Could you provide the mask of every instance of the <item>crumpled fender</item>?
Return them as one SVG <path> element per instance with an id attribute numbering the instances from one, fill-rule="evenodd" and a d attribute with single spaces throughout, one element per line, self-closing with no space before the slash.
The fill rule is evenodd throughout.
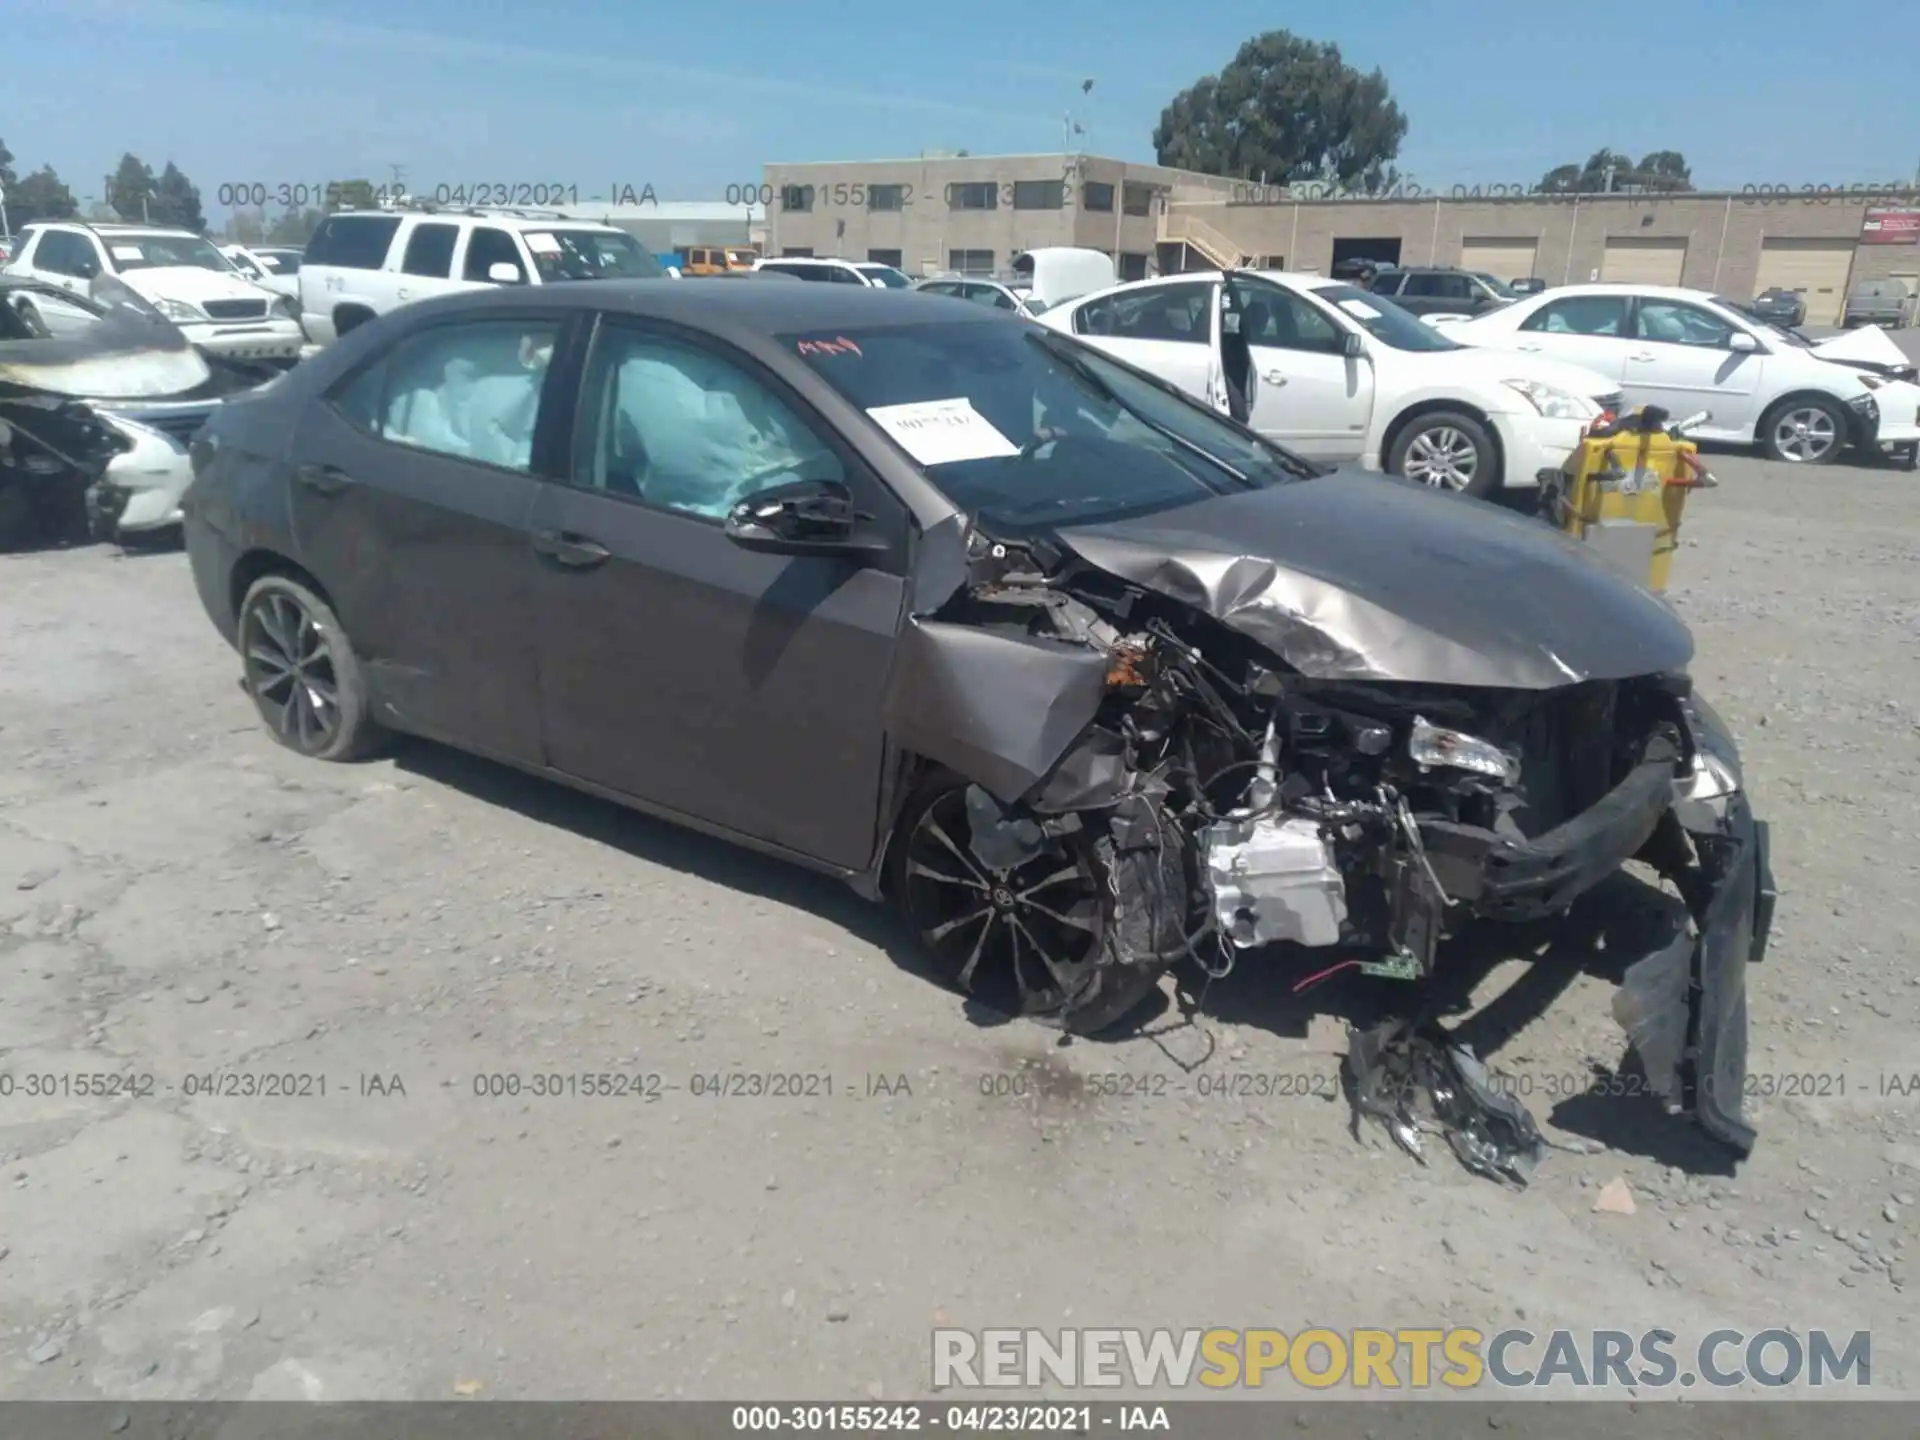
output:
<path id="1" fill-rule="evenodd" d="M 1018 800 L 1048 774 L 1095 717 L 1105 690 L 1108 656 L 1085 646 L 915 617 L 907 622 L 883 711 L 894 742 L 973 781 L 1004 804 Z"/>

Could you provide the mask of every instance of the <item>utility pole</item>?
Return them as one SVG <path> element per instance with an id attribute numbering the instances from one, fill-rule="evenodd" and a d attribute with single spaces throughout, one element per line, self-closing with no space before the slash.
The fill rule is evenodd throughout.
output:
<path id="1" fill-rule="evenodd" d="M 388 167 L 392 178 L 392 183 L 390 193 L 398 195 L 405 195 L 405 166 L 395 163 L 390 163 Z"/>

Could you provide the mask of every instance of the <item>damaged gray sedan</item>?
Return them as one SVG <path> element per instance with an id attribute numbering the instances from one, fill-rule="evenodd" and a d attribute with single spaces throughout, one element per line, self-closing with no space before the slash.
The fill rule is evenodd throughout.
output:
<path id="1" fill-rule="evenodd" d="M 1127 1017 L 1176 962 L 1267 964 L 1278 983 L 1349 962 L 1382 979 L 1407 1024 L 1369 1037 L 1368 1104 L 1389 1118 L 1394 1074 L 1442 1092 L 1466 1072 L 1445 1053 L 1420 1076 L 1421 1008 L 1459 921 L 1553 917 L 1632 858 L 1671 878 L 1695 920 L 1684 940 L 1629 969 L 1616 1008 L 1653 1088 L 1744 1153 L 1745 966 L 1764 950 L 1773 888 L 1730 736 L 1686 679 L 1693 641 L 1672 610 L 1539 522 L 1393 479 L 1313 466 L 1131 368 L 1023 321 L 917 294 L 827 286 L 709 287 L 621 282 L 462 294 L 409 307 L 359 329 L 267 391 L 226 404 L 197 441 L 186 537 L 204 607 L 239 652 L 246 685 L 274 737 L 314 758 L 350 759 L 395 730 L 447 742 L 846 878 L 896 905 L 943 979 L 997 1007 L 1095 1033 Z"/>

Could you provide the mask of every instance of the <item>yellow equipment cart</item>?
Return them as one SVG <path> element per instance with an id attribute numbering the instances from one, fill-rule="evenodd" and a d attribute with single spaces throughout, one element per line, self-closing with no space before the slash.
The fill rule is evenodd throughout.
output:
<path id="1" fill-rule="evenodd" d="M 1685 430 L 1709 418 L 1703 413 L 1669 425 L 1667 412 L 1657 407 L 1646 407 L 1593 425 L 1560 471 L 1543 477 L 1540 513 L 1549 523 L 1587 544 L 1634 580 L 1659 593 L 1666 589 L 1684 507 L 1690 491 L 1716 484 L 1699 459 L 1696 444 L 1684 438 Z"/>

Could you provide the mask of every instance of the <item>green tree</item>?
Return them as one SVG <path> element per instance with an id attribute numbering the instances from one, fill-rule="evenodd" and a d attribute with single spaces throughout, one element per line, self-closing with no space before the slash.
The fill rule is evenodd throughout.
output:
<path id="1" fill-rule="evenodd" d="M 1159 164 L 1277 184 L 1319 180 L 1347 189 L 1378 189 L 1405 136 L 1408 124 L 1379 69 L 1365 75 L 1344 62 L 1337 44 L 1311 42 L 1282 29 L 1249 38 L 1219 75 L 1204 77 L 1172 98 L 1152 135 Z"/>
<path id="2" fill-rule="evenodd" d="M 9 222 L 15 230 L 37 220 L 54 220 L 74 217 L 78 208 L 72 192 L 59 178 L 51 166 L 43 167 L 7 185 L 5 199 Z"/>
<path id="3" fill-rule="evenodd" d="M 1556 167 L 1543 177 L 1539 188 L 1552 193 L 1590 194 L 1650 191 L 1681 192 L 1693 190 L 1688 164 L 1680 152 L 1668 150 L 1651 152 L 1636 164 L 1626 152 L 1604 147 L 1580 165 L 1568 164 Z"/>
<path id="4" fill-rule="evenodd" d="M 170 160 L 156 182 L 154 197 L 150 207 L 150 216 L 154 222 L 191 230 L 197 234 L 204 233 L 207 223 L 201 205 L 200 192 Z"/>
<path id="5" fill-rule="evenodd" d="M 1693 191 L 1689 167 L 1683 155 L 1678 151 L 1664 150 L 1651 153 L 1642 158 L 1636 169 L 1638 183 L 1646 189 L 1676 192 Z"/>
<path id="6" fill-rule="evenodd" d="M 125 153 L 115 172 L 107 181 L 106 200 L 122 218 L 129 222 L 146 222 L 155 218 L 151 213 L 158 197 L 155 177 L 150 167 L 130 153 Z"/>
<path id="7" fill-rule="evenodd" d="M 0 140 L 0 186 L 10 191 L 18 181 L 12 166 L 12 162 L 15 157 L 5 144 L 4 140 Z"/>
<path id="8" fill-rule="evenodd" d="M 324 216 L 324 212 L 309 208 L 301 210 L 288 210 L 276 217 L 267 227 L 262 243 L 278 245 L 305 245 Z"/>
<path id="9" fill-rule="evenodd" d="M 364 178 L 331 183 L 327 186 L 326 203 L 329 209 L 371 209 L 377 206 L 376 190 L 372 182 Z"/>

